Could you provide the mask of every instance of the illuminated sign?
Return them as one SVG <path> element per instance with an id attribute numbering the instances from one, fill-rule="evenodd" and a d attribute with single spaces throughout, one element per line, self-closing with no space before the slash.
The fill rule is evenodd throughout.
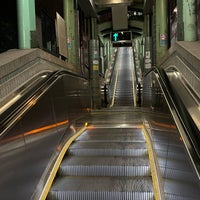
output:
<path id="1" fill-rule="evenodd" d="M 131 41 L 132 37 L 131 36 L 131 32 L 129 31 L 123 31 L 119 32 L 112 32 L 111 35 L 111 41 L 114 42 L 122 42 L 125 41 L 123 42 L 130 41 Z"/>

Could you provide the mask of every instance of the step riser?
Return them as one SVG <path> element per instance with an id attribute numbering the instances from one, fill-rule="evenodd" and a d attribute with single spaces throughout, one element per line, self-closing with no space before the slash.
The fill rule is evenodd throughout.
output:
<path id="1" fill-rule="evenodd" d="M 92 192 L 79 192 L 75 191 L 77 192 L 67 192 L 67 196 L 65 192 L 52 192 L 49 196 L 48 200 L 58 200 L 56 199 L 63 200 L 134 200 L 147 200 L 154 199 L 154 196 L 152 192 L 141 192 L 143 193 L 135 192 L 106 192 L 102 191 Z"/>
<path id="2" fill-rule="evenodd" d="M 72 166 L 68 167 L 65 167 L 63 170 L 62 167 L 59 171 L 59 175 L 64 176 L 126 176 L 124 177 L 131 176 L 149 176 L 151 175 L 149 166 L 138 166 L 134 167 L 130 166 L 118 166 L 120 167 L 112 166 L 89 166 Z"/>
<path id="3" fill-rule="evenodd" d="M 80 149 L 82 150 L 76 149 L 78 150 L 72 149 L 74 150 L 69 150 L 68 155 L 79 156 L 132 156 L 136 157 L 143 156 L 147 155 L 147 150 L 129 150 L 115 150 L 95 149 Z"/>

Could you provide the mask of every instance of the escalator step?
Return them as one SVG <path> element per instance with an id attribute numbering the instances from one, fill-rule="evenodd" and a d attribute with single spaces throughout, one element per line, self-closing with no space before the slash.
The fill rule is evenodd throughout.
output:
<path id="1" fill-rule="evenodd" d="M 86 130 L 82 135 L 100 135 L 98 134 L 105 135 L 124 135 L 124 134 L 128 135 L 137 136 L 137 137 L 143 135 L 142 132 L 143 131 L 139 128 L 133 128 L 135 127 L 127 128 L 118 128 L 120 127 L 114 128 L 110 128 L 102 127 L 104 128 L 100 128 L 90 129 Z M 137 125 L 141 125 L 141 120 L 139 124 L 135 124 L 135 126 Z M 101 118 L 101 120 L 103 119 L 105 118 Z"/>
<path id="2" fill-rule="evenodd" d="M 73 176 L 150 176 L 150 169 L 149 164 L 148 155 L 141 157 L 115 157 L 117 156 L 112 157 L 106 156 L 108 157 L 87 157 L 69 156 L 65 158 L 60 166 L 59 173 L 60 176 L 66 176 L 64 175 Z"/>
<path id="3" fill-rule="evenodd" d="M 141 177 L 132 178 L 122 177 L 86 177 L 88 178 L 82 177 L 64 177 L 62 178 L 58 178 L 52 188 L 49 194 L 47 200 L 57 200 L 55 199 L 64 200 L 104 200 L 130 200 L 134 199 L 141 200 L 153 199 L 153 189 L 151 177 L 145 177 L 147 178 Z"/>
<path id="4" fill-rule="evenodd" d="M 109 156 L 140 156 L 147 155 L 146 143 L 144 142 L 125 142 L 127 143 L 119 142 L 114 142 L 116 143 L 108 142 L 96 142 L 80 141 L 76 141 L 78 142 L 74 142 L 70 147 L 68 151 L 68 155 L 85 156 L 95 156 L 99 155 L 104 156 L 102 155 Z"/>
<path id="5" fill-rule="evenodd" d="M 78 140 L 84 141 L 89 140 L 94 142 L 95 141 L 104 142 L 102 141 L 107 142 L 144 142 L 144 138 L 142 134 L 137 136 L 129 134 L 113 135 L 108 135 L 110 134 L 104 135 L 105 134 L 94 135 L 90 134 L 92 135 L 82 135 L 78 138 L 77 139 L 76 141 L 80 141 Z"/>

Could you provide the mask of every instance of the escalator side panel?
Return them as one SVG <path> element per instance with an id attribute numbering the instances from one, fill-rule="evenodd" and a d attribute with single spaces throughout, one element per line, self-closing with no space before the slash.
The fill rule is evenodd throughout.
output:
<path id="1" fill-rule="evenodd" d="M 91 104 L 90 99 L 90 92 L 87 80 L 68 74 L 64 74 L 57 79 L 53 84 L 48 85 L 46 90 L 39 91 L 40 94 L 34 96 L 27 102 L 26 102 L 29 107 L 16 121 L 13 126 L 4 133 L 0 140 L 0 173 L 1 177 L 0 182 L 0 193 L 2 199 L 30 199 L 34 193 L 41 178 L 53 154 L 57 149 L 62 139 L 73 133 L 77 129 L 82 125 L 81 116 L 88 114 L 89 109 Z M 79 118 L 80 120 L 73 124 L 73 132 L 70 130 L 67 132 L 69 124 Z"/>

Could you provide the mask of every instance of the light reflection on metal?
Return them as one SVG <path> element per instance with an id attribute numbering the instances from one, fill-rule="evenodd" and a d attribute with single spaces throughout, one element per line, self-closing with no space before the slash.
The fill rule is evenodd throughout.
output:
<path id="1" fill-rule="evenodd" d="M 69 121 L 70 120 L 67 120 L 53 124 L 45 126 L 40 128 L 34 129 L 30 131 L 17 135 L 12 137 L 6 138 L 0 141 L 0 144 L 9 142 L 22 138 L 22 137 L 31 135 L 39 133 L 43 131 L 49 130 L 54 128 L 60 126 L 67 124 Z"/>
<path id="2" fill-rule="evenodd" d="M 49 74 L 45 74 L 40 77 L 45 78 L 48 76 L 48 75 Z"/>
<path id="3" fill-rule="evenodd" d="M 158 126 L 171 129 L 176 129 L 176 126 L 175 125 L 167 124 L 154 121 L 156 120 L 151 120 L 151 123 L 157 126 Z"/>
<path id="4" fill-rule="evenodd" d="M 180 73 L 178 71 L 174 71 L 174 74 L 176 78 L 180 78 Z"/>
<path id="5" fill-rule="evenodd" d="M 76 130 L 73 125 L 70 125 L 70 129 L 73 130 L 73 131 L 75 134 Z"/>
<path id="6" fill-rule="evenodd" d="M 34 106 L 37 102 L 37 100 L 35 99 L 34 98 L 33 100 L 29 101 L 28 105 L 29 103 L 29 106 Z"/>
<path id="7" fill-rule="evenodd" d="M 0 114 L 1 114 L 6 110 L 14 103 L 21 97 L 21 94 L 16 95 L 14 98 L 13 98 L 0 108 Z"/>

